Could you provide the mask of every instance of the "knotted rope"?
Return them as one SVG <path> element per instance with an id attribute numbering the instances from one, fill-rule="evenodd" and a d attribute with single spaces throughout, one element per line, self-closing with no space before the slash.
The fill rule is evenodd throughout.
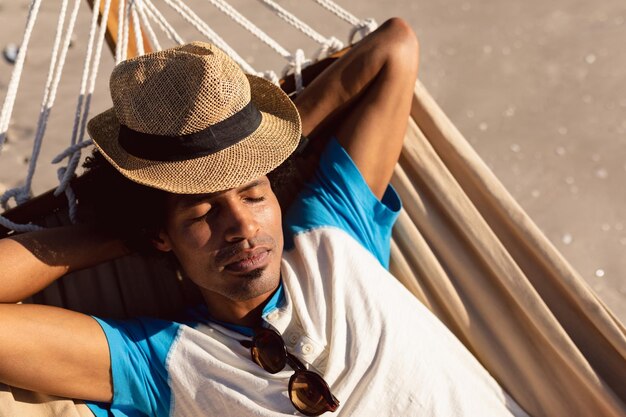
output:
<path id="1" fill-rule="evenodd" d="M 358 22 L 356 25 L 354 25 L 350 32 L 349 37 L 350 44 L 355 44 L 355 37 L 358 33 L 361 39 L 368 35 L 370 33 L 374 31 L 379 26 L 373 18 L 368 18 Z"/>
<path id="2" fill-rule="evenodd" d="M 289 73 L 293 73 L 295 82 L 296 91 L 297 93 L 301 92 L 304 87 L 302 77 L 302 69 L 310 64 L 312 62 L 306 58 L 302 49 L 297 49 L 290 62 L 284 70 L 283 76 Z"/>

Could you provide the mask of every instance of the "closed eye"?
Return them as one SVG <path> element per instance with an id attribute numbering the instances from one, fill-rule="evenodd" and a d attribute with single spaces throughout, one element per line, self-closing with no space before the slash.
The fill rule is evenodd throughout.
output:
<path id="1" fill-rule="evenodd" d="M 196 222 L 205 220 L 208 217 L 214 214 L 217 210 L 217 209 L 214 205 L 210 205 L 208 208 L 203 211 L 201 215 L 194 217 L 193 217 L 189 220 L 192 222 Z"/>
<path id="2" fill-rule="evenodd" d="M 192 217 L 191 222 L 197 222 L 205 220 L 209 215 L 210 213 L 210 211 L 198 217 L 193 218 Z"/>

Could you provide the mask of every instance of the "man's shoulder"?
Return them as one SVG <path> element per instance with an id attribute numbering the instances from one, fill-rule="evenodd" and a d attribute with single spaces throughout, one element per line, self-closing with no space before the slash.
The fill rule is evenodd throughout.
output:
<path id="1" fill-rule="evenodd" d="M 293 249 L 295 236 L 325 227 L 341 229 L 367 249 L 384 265 L 388 265 L 391 229 L 401 207 L 400 199 L 391 186 L 380 201 L 372 192 L 350 157 L 337 140 L 333 138 L 329 142 L 321 157 L 319 167 L 311 181 L 307 183 L 299 196 L 287 212 L 284 223 L 286 250 Z"/>

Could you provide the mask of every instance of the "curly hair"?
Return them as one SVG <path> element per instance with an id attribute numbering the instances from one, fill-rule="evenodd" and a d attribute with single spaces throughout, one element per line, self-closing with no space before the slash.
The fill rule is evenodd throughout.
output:
<path id="1" fill-rule="evenodd" d="M 152 246 L 152 241 L 164 227 L 167 215 L 166 204 L 168 192 L 136 183 L 126 178 L 109 163 L 98 150 L 94 150 L 91 156 L 87 158 L 84 164 L 85 172 L 85 186 L 79 197 L 81 209 L 81 221 L 94 225 L 103 232 L 122 239 L 130 249 L 148 255 L 156 255 L 160 253 Z M 271 172 L 267 174 L 274 192 L 281 201 L 281 196 L 291 192 L 296 171 L 293 155 Z"/>

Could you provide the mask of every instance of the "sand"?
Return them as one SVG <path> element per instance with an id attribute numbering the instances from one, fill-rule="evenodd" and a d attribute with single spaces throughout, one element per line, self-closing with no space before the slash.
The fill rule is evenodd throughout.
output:
<path id="1" fill-rule="evenodd" d="M 621 0 L 599 0 L 595 2 L 574 2 L 567 0 L 508 2 L 492 0 L 443 0 L 338 1 L 358 17 L 373 17 L 380 22 L 391 16 L 402 16 L 413 26 L 421 41 L 421 79 L 460 130 L 554 244 L 622 321 L 626 320 L 626 131 L 626 30 L 626 4 Z M 44 2 L 35 30 L 10 129 L 9 139 L 0 155 L 0 190 L 22 184 L 26 178 L 60 2 Z M 88 33 L 89 11 L 84 1 L 63 78 L 32 184 L 36 195 L 56 185 L 56 167 L 50 164 L 51 159 L 69 144 Z M 280 56 L 239 28 L 205 1 L 187 2 L 258 70 L 273 69 L 279 72 L 285 63 Z M 300 45 L 309 56 L 316 52 L 317 45 L 283 24 L 257 2 L 231 1 L 292 52 Z M 285 8 L 301 11 L 297 14 L 325 35 L 334 34 L 344 42 L 351 27 L 311 2 L 291 0 L 279 2 Z M 0 50 L 11 43 L 20 44 L 29 1 L 20 0 L 0 0 Z M 91 111 L 92 115 L 110 106 L 106 82 L 114 61 L 108 52 L 103 57 Z M 0 57 L 0 97 L 4 97 L 13 66 Z M 175 26 L 186 40 L 201 39 L 199 33 L 177 20 Z"/>

